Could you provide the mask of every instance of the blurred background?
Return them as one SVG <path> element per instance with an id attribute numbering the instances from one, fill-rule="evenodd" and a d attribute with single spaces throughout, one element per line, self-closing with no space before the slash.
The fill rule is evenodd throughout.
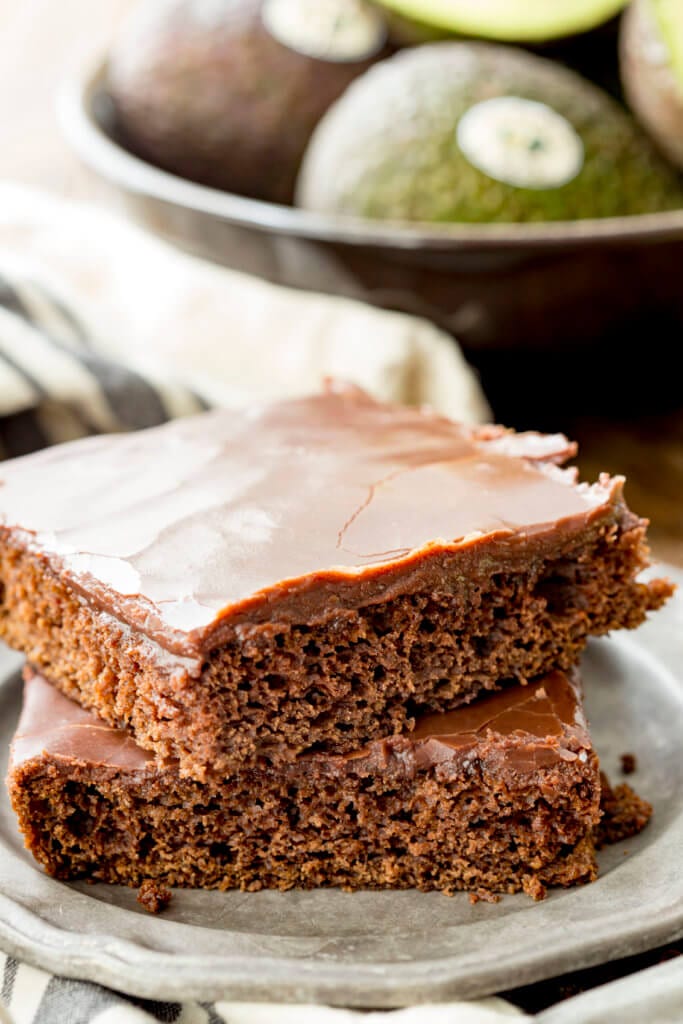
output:
<path id="1" fill-rule="evenodd" d="M 277 283 L 360 299 L 377 306 L 420 315 L 456 338 L 479 377 L 495 418 L 511 426 L 564 431 L 579 441 L 581 470 L 591 478 L 602 470 L 627 474 L 629 504 L 650 519 L 656 556 L 683 566 L 683 408 L 678 355 L 683 336 L 683 10 L 680 0 L 637 0 L 623 13 L 620 0 L 581 0 L 525 3 L 399 0 L 381 7 L 348 0 L 245 2 L 190 0 L 141 4 L 135 0 L 0 0 L 0 177 L 118 210 L 184 250 Z"/>

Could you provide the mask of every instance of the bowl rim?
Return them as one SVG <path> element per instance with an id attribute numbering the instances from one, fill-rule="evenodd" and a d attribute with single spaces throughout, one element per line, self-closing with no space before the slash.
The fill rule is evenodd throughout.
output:
<path id="1" fill-rule="evenodd" d="M 232 225 L 319 242 L 405 250 L 433 250 L 444 251 L 575 248 L 597 243 L 616 246 L 625 242 L 651 243 L 683 239 L 683 209 L 609 218 L 522 224 L 428 224 L 423 222 L 377 221 L 349 216 L 327 215 L 251 198 L 201 185 L 164 171 L 134 155 L 112 139 L 98 119 L 94 105 L 97 96 L 104 93 L 107 67 L 106 57 L 68 77 L 57 94 L 57 114 L 62 133 L 83 163 L 100 176 L 126 192 L 213 217 Z"/>

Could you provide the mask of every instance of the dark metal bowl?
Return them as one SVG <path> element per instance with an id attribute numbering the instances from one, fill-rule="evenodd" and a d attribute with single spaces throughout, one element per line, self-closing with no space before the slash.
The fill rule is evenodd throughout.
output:
<path id="1" fill-rule="evenodd" d="M 481 225 L 432 225 L 384 222 L 328 216 L 224 193 L 163 172 L 128 153 L 116 139 L 111 105 L 104 86 L 104 65 L 65 86 L 59 103 L 65 134 L 86 164 L 119 190 L 136 220 L 184 248 L 227 265 L 284 284 L 362 298 L 376 305 L 423 315 L 455 334 L 480 365 L 523 351 L 539 353 L 549 348 L 568 357 L 599 342 L 605 352 L 623 351 L 628 338 L 680 335 L 683 325 L 683 210 L 630 217 L 537 224 Z"/>

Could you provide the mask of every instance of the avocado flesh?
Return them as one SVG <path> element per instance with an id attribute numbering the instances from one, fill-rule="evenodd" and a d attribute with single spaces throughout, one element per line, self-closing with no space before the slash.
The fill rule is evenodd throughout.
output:
<path id="1" fill-rule="evenodd" d="M 683 207 L 683 192 L 677 174 L 662 160 L 628 114 L 600 90 L 573 73 L 546 60 L 512 48 L 486 43 L 437 43 L 405 51 L 381 63 L 357 80 L 323 118 L 309 145 L 298 181 L 297 201 L 308 209 L 378 219 L 431 222 L 490 223 L 539 222 L 629 215 Z M 497 96 L 511 95 L 549 106 L 571 123 L 583 143 L 584 163 L 576 177 L 559 187 L 522 188 L 492 177 L 475 167 L 461 151 L 457 138 L 458 122 L 472 106 Z"/>
<path id="2" fill-rule="evenodd" d="M 664 42 L 670 55 L 670 65 L 680 93 L 683 96 L 683 0 L 651 0 L 654 14 Z"/>
<path id="3" fill-rule="evenodd" d="M 417 21 L 461 35 L 476 36 L 500 41 L 519 42 L 540 42 L 588 31 L 619 13 L 628 0 L 379 0 L 383 5 Z M 672 7 L 681 0 L 669 0 Z"/>

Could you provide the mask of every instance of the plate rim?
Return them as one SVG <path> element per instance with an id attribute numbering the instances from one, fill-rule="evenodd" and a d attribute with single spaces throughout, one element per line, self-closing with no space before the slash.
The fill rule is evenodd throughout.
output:
<path id="1" fill-rule="evenodd" d="M 630 927 L 624 931 L 622 917 L 618 938 L 605 926 L 578 952 L 569 940 L 565 947 L 555 945 L 551 957 L 541 947 L 533 957 L 524 959 L 524 982 L 519 981 L 519 957 L 510 952 L 501 968 L 501 958 L 470 978 L 471 966 L 466 963 L 453 967 L 454 956 L 410 964 L 393 961 L 364 964 L 345 962 L 325 964 L 300 958 L 264 956 L 258 958 L 258 979 L 252 980 L 256 958 L 245 955 L 215 958 L 150 951 L 128 940 L 105 935 L 84 936 L 50 925 L 21 906 L 19 918 L 35 919 L 40 930 L 49 932 L 51 941 L 39 940 L 6 921 L 6 908 L 16 915 L 17 904 L 0 892 L 0 936 L 4 951 L 33 966 L 64 977 L 96 983 L 121 991 L 122 968 L 125 972 L 125 993 L 142 998 L 215 1001 L 319 1002 L 337 1006 L 384 1009 L 421 1003 L 483 997 L 567 972 L 567 953 L 571 951 L 573 971 L 648 950 L 683 936 L 683 889 L 667 915 L 658 914 L 656 923 L 644 931 L 637 907 L 629 913 Z M 262 989 L 273 986 L 272 998 L 265 1000 Z M 349 991 L 349 971 L 354 970 L 353 991 Z M 605 942 L 610 941 L 610 956 L 605 956 Z M 345 998 L 339 1001 L 339 989 L 343 987 Z M 172 975 L 164 972 L 172 964 Z"/>

